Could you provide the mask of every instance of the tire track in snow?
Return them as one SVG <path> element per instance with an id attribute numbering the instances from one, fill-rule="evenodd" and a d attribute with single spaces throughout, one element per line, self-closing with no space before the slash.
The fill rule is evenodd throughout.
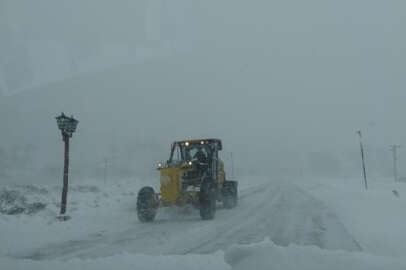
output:
<path id="1" fill-rule="evenodd" d="M 69 259 L 77 257 L 86 258 L 87 255 L 90 256 L 98 250 L 108 249 L 112 246 L 118 246 L 128 244 L 137 244 L 138 241 L 150 238 L 155 234 L 162 234 L 162 231 L 155 230 L 155 228 L 165 226 L 169 223 L 184 222 L 190 223 L 190 218 L 184 219 L 184 217 L 178 216 L 174 218 L 172 217 L 160 218 L 159 215 L 165 213 L 159 213 L 155 222 L 144 224 L 140 222 L 136 223 L 136 227 L 120 232 L 99 236 L 94 236 L 84 239 L 74 240 L 70 240 L 66 242 L 51 244 L 44 247 L 29 251 L 27 251 L 11 256 L 12 257 L 23 259 L 41 260 L 58 259 Z M 243 200 L 248 197 L 261 192 L 267 186 L 261 183 L 261 185 L 250 187 L 240 191 L 240 200 Z M 192 218 L 198 225 L 203 223 L 196 213 L 197 210 L 193 210 L 195 214 Z M 219 211 L 219 216 L 222 211 Z M 180 218 L 180 220 L 175 219 Z"/>
<path id="2" fill-rule="evenodd" d="M 314 245 L 327 249 L 340 249 L 354 251 L 361 250 L 361 248 L 334 214 L 330 212 L 321 202 L 295 186 L 281 181 L 272 181 L 266 184 L 242 190 L 237 208 L 231 210 L 219 209 L 215 219 L 211 221 L 201 221 L 197 209 L 188 215 L 172 215 L 171 211 L 159 213 L 155 223 L 148 224 L 136 223 L 134 228 L 98 237 L 93 237 L 51 245 L 46 247 L 20 254 L 14 257 L 37 260 L 52 259 L 65 260 L 75 258 L 93 258 L 112 255 L 123 252 L 147 254 L 173 254 L 210 253 L 220 249 L 225 249 L 234 244 L 245 244 L 262 241 L 265 237 L 269 237 L 275 244 L 285 246 L 292 243 L 302 245 Z"/>

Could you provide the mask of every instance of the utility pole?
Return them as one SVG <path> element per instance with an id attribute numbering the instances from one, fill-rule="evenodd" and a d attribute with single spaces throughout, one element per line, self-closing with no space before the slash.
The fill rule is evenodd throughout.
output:
<path id="1" fill-rule="evenodd" d="M 360 141 L 360 147 L 361 153 L 362 165 L 364 181 L 364 185 L 366 190 L 368 190 L 367 178 L 366 173 L 365 161 L 364 150 L 362 139 L 362 136 L 361 131 L 358 131 L 357 134 L 359 135 Z"/>
<path id="2" fill-rule="evenodd" d="M 108 161 L 108 160 L 106 157 L 104 160 L 104 185 L 106 185 L 107 175 Z"/>
<path id="3" fill-rule="evenodd" d="M 398 161 L 397 154 L 397 149 L 401 147 L 400 145 L 391 145 L 391 149 L 393 156 L 393 174 L 395 182 L 399 181 L 398 180 L 397 165 L 397 159 Z"/>

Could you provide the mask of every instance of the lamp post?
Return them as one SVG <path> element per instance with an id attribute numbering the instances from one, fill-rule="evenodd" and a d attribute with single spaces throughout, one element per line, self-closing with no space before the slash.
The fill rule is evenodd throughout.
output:
<path id="1" fill-rule="evenodd" d="M 62 135 L 63 140 L 65 144 L 64 162 L 63 185 L 61 202 L 61 206 L 60 215 L 63 216 L 66 212 L 67 201 L 68 185 L 69 160 L 69 140 L 72 136 L 76 129 L 79 122 L 72 116 L 68 118 L 63 112 L 60 116 L 56 117 L 57 123 Z"/>

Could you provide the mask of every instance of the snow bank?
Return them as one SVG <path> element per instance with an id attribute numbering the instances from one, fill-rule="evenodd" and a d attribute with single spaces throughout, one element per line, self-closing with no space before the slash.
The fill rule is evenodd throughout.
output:
<path id="1" fill-rule="evenodd" d="M 313 196 L 322 201 L 332 212 L 336 214 L 352 236 L 356 239 L 364 251 L 372 254 L 397 257 L 404 257 L 406 249 L 406 216 L 405 212 L 406 206 L 406 183 L 399 182 L 395 183 L 393 179 L 379 178 L 369 178 L 369 188 L 367 192 L 362 185 L 362 177 L 358 178 L 340 178 L 306 179 L 294 180 L 296 184 Z"/>
<path id="2" fill-rule="evenodd" d="M 102 235 L 114 230 L 118 227 L 124 230 L 137 222 L 135 211 L 136 195 L 140 185 L 144 185 L 144 181 L 133 179 L 121 179 L 107 185 L 93 180 L 85 180 L 79 185 L 71 185 L 69 189 L 67 214 L 72 217 L 70 221 L 60 222 L 56 219 L 59 213 L 60 206 L 61 186 L 9 185 L 0 187 L 0 255 L 12 254 L 50 244 L 75 239 L 79 239 L 93 235 Z"/>
<path id="3" fill-rule="evenodd" d="M 224 262 L 223 253 L 219 252 L 211 255 L 190 255 L 184 256 L 180 255 L 172 256 L 158 256 L 136 255 L 125 254 L 108 257 L 89 260 L 75 259 L 67 262 L 55 261 L 42 261 L 20 260 L 5 258 L 0 258 L 0 269 L 9 270 L 19 270 L 23 269 L 38 270 L 80 270 L 84 269 L 89 270 L 109 270 L 113 269 L 128 270 L 140 269 L 145 270 L 160 270 L 158 269 L 173 270 L 185 269 L 192 270 L 206 269 L 217 270 L 227 270 L 232 268 Z"/>
<path id="4" fill-rule="evenodd" d="M 324 250 L 317 247 L 301 246 L 292 245 L 287 247 L 276 246 L 267 239 L 263 243 L 241 246 L 235 246 L 229 249 L 225 254 L 225 261 L 232 266 L 232 269 L 241 270 L 253 269 L 258 270 L 264 269 L 269 270 L 295 270 L 299 269 L 304 270 L 374 270 L 390 269 L 391 270 L 402 270 L 406 269 L 406 262 L 395 259 L 375 256 L 363 253 L 356 252 L 338 251 Z"/>
<path id="5" fill-rule="evenodd" d="M 4 188 L 0 190 L 0 214 L 14 215 L 19 214 L 34 214 L 46 208 L 46 204 L 41 202 L 34 202 L 30 203 L 27 199 L 23 194 L 23 193 L 17 190 L 8 189 Z"/>

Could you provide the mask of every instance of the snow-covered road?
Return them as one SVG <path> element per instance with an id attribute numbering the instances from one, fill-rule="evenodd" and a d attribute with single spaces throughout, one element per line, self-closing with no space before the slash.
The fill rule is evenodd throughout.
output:
<path id="1" fill-rule="evenodd" d="M 86 238 L 74 239 L 22 251 L 12 257 L 36 260 L 50 260 L 57 259 L 68 260 L 74 258 L 95 258 L 115 255 L 123 253 L 159 255 L 201 253 L 212 253 L 218 250 L 223 250 L 235 244 L 245 244 L 259 242 L 268 237 L 277 245 L 286 246 L 292 243 L 303 245 L 314 245 L 324 249 L 337 250 L 360 251 L 361 247 L 336 216 L 325 207 L 323 203 L 296 186 L 284 181 L 271 181 L 245 188 L 240 191 L 240 199 L 238 207 L 232 210 L 218 209 L 215 220 L 209 221 L 201 221 L 197 211 L 193 209 L 161 209 L 155 222 L 150 224 L 144 224 L 136 222 L 130 226 L 116 229 L 107 233 L 98 233 L 90 235 Z"/>

